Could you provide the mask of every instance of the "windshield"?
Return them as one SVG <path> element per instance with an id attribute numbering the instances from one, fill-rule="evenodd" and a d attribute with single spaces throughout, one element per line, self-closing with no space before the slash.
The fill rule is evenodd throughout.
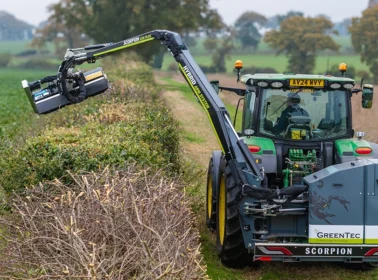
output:
<path id="1" fill-rule="evenodd" d="M 284 139 L 299 140 L 305 140 L 328 139 L 346 135 L 348 125 L 347 102 L 346 91 L 334 90 L 327 91 L 310 89 L 294 90 L 272 89 L 264 89 L 262 94 L 259 130 L 261 133 Z"/>

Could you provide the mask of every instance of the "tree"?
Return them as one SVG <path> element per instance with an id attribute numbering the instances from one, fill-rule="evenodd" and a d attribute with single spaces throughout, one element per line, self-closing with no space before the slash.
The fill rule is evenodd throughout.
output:
<path id="1" fill-rule="evenodd" d="M 276 15 L 267 19 L 267 21 L 264 27 L 270 29 L 279 29 L 281 22 L 288 18 L 295 16 L 304 16 L 304 14 L 302 12 L 298 11 L 290 11 L 286 14 L 282 15 Z"/>
<path id="2" fill-rule="evenodd" d="M 336 23 L 335 24 L 334 28 L 337 32 L 339 35 L 344 36 L 349 35 L 349 28 L 352 22 L 352 20 L 351 18 L 347 18 L 340 22 Z"/>
<path id="3" fill-rule="evenodd" d="M 376 77 L 378 77 L 378 6 L 374 6 L 373 8 L 370 8 L 364 11 L 361 18 L 352 18 L 352 24 L 349 29 L 352 35 L 352 45 L 356 52 L 360 54 L 361 62 L 365 63 L 368 65 L 373 77 Z M 374 82 L 378 82 L 378 79 L 376 78 Z"/>
<path id="4" fill-rule="evenodd" d="M 155 0 L 64 0 L 55 6 L 59 6 L 63 2 L 69 2 L 69 5 L 64 5 L 59 11 L 54 8 L 52 18 L 58 18 L 62 17 L 68 20 L 58 21 L 66 28 L 71 29 L 79 26 L 83 32 L 97 43 L 115 42 L 156 29 L 168 29 L 183 34 L 187 34 L 192 31 L 196 31 L 203 27 L 204 30 L 222 28 L 222 20 L 216 11 L 209 8 L 209 0 L 169 0 L 165 1 Z M 156 44 L 141 45 L 136 51 L 148 62 L 151 62 L 154 55 L 163 52 L 157 41 Z M 71 17 L 71 13 L 75 18 L 75 22 L 68 21 Z M 79 30 L 73 33 L 80 34 Z"/>
<path id="5" fill-rule="evenodd" d="M 203 43 L 204 47 L 207 51 L 210 54 L 214 52 L 214 51 L 217 47 L 218 43 L 218 39 L 216 38 L 207 37 Z"/>
<path id="6" fill-rule="evenodd" d="M 62 52 L 67 48 L 73 48 L 88 43 L 88 38 L 85 37 L 83 24 L 86 20 L 89 13 L 89 9 L 83 0 L 61 0 L 59 3 L 50 5 L 48 9 L 51 14 L 48 20 L 44 25 L 43 28 L 37 30 L 32 45 L 42 48 L 46 42 L 50 41 L 54 42 L 56 53 L 62 55 Z"/>
<path id="7" fill-rule="evenodd" d="M 229 58 L 229 54 L 231 50 L 232 50 L 234 46 L 233 41 L 234 36 L 231 31 L 220 43 L 220 46 L 216 48 L 212 57 L 213 65 L 215 68 L 216 72 L 222 73 L 226 72 L 226 59 Z"/>
<path id="8" fill-rule="evenodd" d="M 277 15 L 279 24 L 280 24 L 285 20 L 292 17 L 298 16 L 302 17 L 304 16 L 303 12 L 297 11 L 289 11 L 287 14 L 283 15 Z"/>
<path id="9" fill-rule="evenodd" d="M 236 38 L 240 40 L 242 45 L 242 49 L 251 48 L 256 49 L 260 40 L 262 36 L 258 30 L 266 23 L 266 19 L 264 16 L 252 11 L 250 11 L 242 14 L 237 20 L 235 24 Z"/>
<path id="10" fill-rule="evenodd" d="M 23 21 L 17 19 L 12 15 L 4 11 L 0 11 L 0 41 L 4 40 L 27 40 L 31 39 L 33 35 L 32 34 L 33 26 L 30 25 Z"/>
<path id="11" fill-rule="evenodd" d="M 267 32 L 264 39 L 272 48 L 276 50 L 277 54 L 285 53 L 289 58 L 289 71 L 297 73 L 311 73 L 315 66 L 315 61 L 318 51 L 328 49 L 338 51 L 340 46 L 336 44 L 330 36 L 325 34 L 328 31 L 334 26 L 329 20 L 322 18 L 316 18 L 295 16 L 287 19 L 281 23 L 279 31 L 274 30 Z"/>

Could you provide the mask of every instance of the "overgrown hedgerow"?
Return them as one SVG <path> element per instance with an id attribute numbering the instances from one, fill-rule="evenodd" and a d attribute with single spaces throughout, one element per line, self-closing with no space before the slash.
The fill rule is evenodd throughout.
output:
<path id="1" fill-rule="evenodd" d="M 26 186 L 37 184 L 42 181 L 51 180 L 64 176 L 67 170 L 76 173 L 82 170 L 89 171 L 101 170 L 109 165 L 119 168 L 123 168 L 132 161 L 140 165 L 158 168 L 164 168 L 168 171 L 179 171 L 177 130 L 176 123 L 170 119 L 169 113 L 159 105 L 152 106 L 143 104 L 118 105 L 120 112 L 127 109 L 127 116 L 115 112 L 110 118 L 94 116 L 88 123 L 79 127 L 59 128 L 46 131 L 41 136 L 28 139 L 25 144 L 20 150 L 10 154 L 3 161 L 0 167 L 1 171 L 0 183 L 6 191 L 19 190 Z"/>
<path id="2" fill-rule="evenodd" d="M 3 155 L 0 161 L 0 184 L 8 193 L 14 190 L 21 190 L 25 187 L 64 176 L 70 171 L 76 173 L 83 171 L 97 171 L 109 166 L 117 168 L 123 168 L 128 164 L 134 162 L 143 167 L 162 168 L 169 172 L 177 172 L 179 168 L 179 149 L 178 124 L 173 118 L 169 110 L 153 97 L 158 95 L 159 89 L 154 82 L 151 70 L 146 66 L 125 58 L 121 57 L 115 61 L 108 61 L 103 68 L 111 68 L 107 72 L 111 80 L 115 79 L 111 90 L 101 96 L 90 99 L 81 104 L 66 107 L 58 112 L 41 117 L 40 123 L 45 127 L 37 136 L 27 139 L 24 144 L 20 146 L 8 147 L 2 151 Z"/>
<path id="3" fill-rule="evenodd" d="M 201 260 L 198 230 L 193 227 L 194 215 L 190 209 L 183 187 L 178 181 L 147 170 L 142 170 L 131 167 L 126 170 L 119 172 L 107 169 L 101 173 L 79 176 L 73 175 L 73 183 L 66 185 L 57 180 L 28 189 L 23 196 L 15 195 L 12 201 L 13 213 L 0 218 L 0 226 L 6 234 L 7 243 L 0 242 L 0 278 L 6 277 L 12 279 L 163 279 L 206 279 L 206 269 Z"/>

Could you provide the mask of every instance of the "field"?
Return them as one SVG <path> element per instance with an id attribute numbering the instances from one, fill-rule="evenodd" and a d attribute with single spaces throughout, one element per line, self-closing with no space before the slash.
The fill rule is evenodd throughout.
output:
<path id="1" fill-rule="evenodd" d="M 245 51 L 241 50 L 239 44 L 235 41 L 235 49 L 227 59 L 226 64 L 227 72 L 232 74 L 234 67 L 234 62 L 238 59 L 242 60 L 245 68 L 254 66 L 261 67 L 271 67 L 282 73 L 287 71 L 288 58 L 283 55 L 276 56 L 273 50 L 265 43 L 261 41 L 256 51 Z M 343 62 L 350 66 L 354 67 L 358 70 L 369 70 L 366 64 L 361 63 L 359 55 L 354 53 L 351 45 L 350 36 L 333 36 L 334 41 L 341 46 L 339 53 L 331 52 L 323 52 L 319 53 L 314 71 L 315 74 L 323 74 L 327 71 L 327 66 L 337 65 Z M 212 62 L 212 54 L 209 53 L 204 49 L 203 44 L 204 39 L 199 38 L 195 46 L 189 47 L 190 50 L 198 65 L 210 66 Z M 167 70 L 168 68 L 174 61 L 170 54 L 166 54 L 163 66 L 163 70 Z"/>
<path id="2" fill-rule="evenodd" d="M 232 54 L 226 62 L 227 73 L 232 73 L 234 68 L 234 62 L 239 59 L 243 61 L 244 67 L 250 67 L 254 66 L 263 67 L 271 67 L 275 68 L 279 72 L 284 73 L 287 68 L 288 60 L 286 56 L 282 55 L 277 56 L 273 54 L 259 54 L 254 53 L 250 54 Z M 319 74 L 325 74 L 327 67 L 327 60 L 330 67 L 335 64 L 339 64 L 343 62 L 350 66 L 354 66 L 358 70 L 368 70 L 367 66 L 360 62 L 359 56 L 355 55 L 323 55 L 318 56 L 314 73 Z M 193 56 L 198 65 L 208 66 L 211 65 L 212 61 L 211 55 L 200 55 L 198 54 Z M 174 63 L 174 60 L 170 54 L 167 54 L 164 59 L 163 70 L 166 70 L 170 64 Z"/>
<path id="3" fill-rule="evenodd" d="M 258 51 L 250 52 L 242 51 L 236 41 L 235 45 L 235 49 L 227 59 L 226 64 L 227 72 L 232 74 L 234 67 L 234 63 L 237 59 L 241 59 L 244 63 L 244 67 L 250 67 L 254 66 L 263 67 L 271 67 L 282 73 L 287 71 L 288 58 L 283 55 L 276 56 L 273 50 L 268 47 L 267 44 L 261 41 L 257 50 Z M 323 74 L 327 71 L 327 66 L 337 65 L 343 62 L 350 66 L 354 67 L 358 70 L 368 70 L 367 64 L 361 63 L 359 55 L 353 53 L 350 38 L 350 36 L 333 36 L 333 40 L 341 46 L 339 53 L 334 53 L 324 52 L 319 54 L 316 63 L 314 71 L 315 74 Z M 212 55 L 208 53 L 203 46 L 204 38 L 199 38 L 196 45 L 189 48 L 198 65 L 209 66 L 212 62 Z M 0 53 L 7 53 L 16 54 L 27 49 L 33 49 L 30 46 L 30 41 L 22 41 L 10 42 L 0 42 Z M 175 61 L 170 54 L 166 53 L 162 69 L 166 70 Z M 49 60 L 57 65 L 61 59 L 51 59 L 54 52 L 53 46 L 51 43 L 47 45 L 47 49 L 49 52 Z M 25 61 L 28 57 L 24 58 L 13 58 L 11 65 L 16 66 Z"/>
<path id="4" fill-rule="evenodd" d="M 36 117 L 24 92 L 21 85 L 21 81 L 25 79 L 33 81 L 52 74 L 50 72 L 38 70 L 29 70 L 27 71 L 19 69 L 0 69 L 0 83 L 1 87 L 0 92 L 0 101 L 1 111 L 0 111 L 1 135 L 12 136 L 24 129 L 29 128 Z"/>
<path id="5" fill-rule="evenodd" d="M 31 41 L 0 41 L 0 53 L 4 53 L 17 54 L 21 52 L 26 50 L 35 49 L 35 47 L 31 47 Z M 49 43 L 48 43 L 46 48 L 49 52 L 53 52 L 54 49 L 53 44 Z"/>
<path id="6" fill-rule="evenodd" d="M 349 36 L 334 36 L 336 35 L 332 36 L 332 37 L 335 42 L 340 45 L 340 52 L 343 53 L 352 53 L 353 51 L 351 41 L 351 37 Z M 193 46 L 188 47 L 190 48 L 192 54 L 203 54 L 207 52 L 202 43 L 206 40 L 203 38 L 197 38 L 196 40 L 196 44 Z M 273 53 L 273 51 L 262 39 L 258 45 L 256 52 L 260 53 Z M 236 40 L 234 40 L 235 52 L 242 52 L 240 42 Z"/>

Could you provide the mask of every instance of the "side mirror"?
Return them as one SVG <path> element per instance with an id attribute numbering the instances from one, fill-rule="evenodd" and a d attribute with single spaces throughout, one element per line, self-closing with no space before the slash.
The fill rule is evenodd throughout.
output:
<path id="1" fill-rule="evenodd" d="M 219 94 L 219 80 L 212 80 L 214 81 L 210 81 L 210 82 L 217 94 Z"/>
<path id="2" fill-rule="evenodd" d="M 373 85 L 368 84 L 364 84 L 362 90 L 362 107 L 368 109 L 369 109 L 372 107 L 373 99 Z"/>

